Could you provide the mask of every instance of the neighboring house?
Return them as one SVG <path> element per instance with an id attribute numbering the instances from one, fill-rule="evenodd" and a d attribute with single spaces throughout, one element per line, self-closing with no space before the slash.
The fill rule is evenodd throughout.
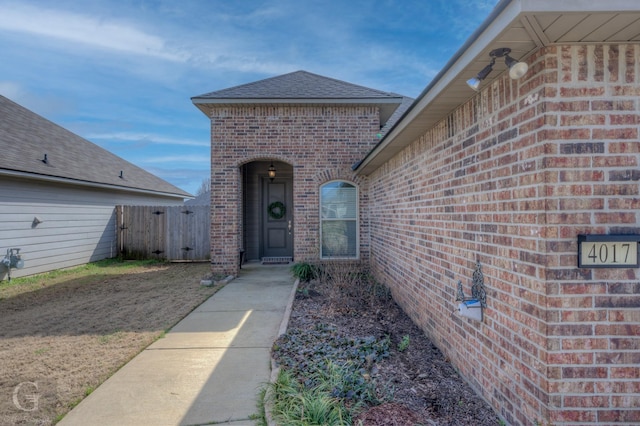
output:
<path id="1" fill-rule="evenodd" d="M 298 261 L 325 259 L 359 259 L 369 265 L 376 279 L 390 286 L 396 300 L 508 424 L 639 424 L 640 416 L 640 271 L 635 263 L 640 229 L 640 5 L 636 0 L 588 1 L 503 0 L 398 120 L 388 123 L 404 98 L 303 72 L 293 73 L 192 98 L 193 103 L 211 119 L 212 167 L 212 268 L 218 272 L 238 274 L 237 250 L 245 249 L 249 259 L 283 255 Z M 475 271 L 478 282 L 483 276 L 487 299 L 481 322 L 465 318 L 458 313 L 457 281 L 468 297 Z M 510 47 L 512 57 L 528 64 L 526 75 L 512 81 L 502 56 L 475 92 L 465 84 L 490 63 L 490 51 Z M 578 264 L 578 235 L 626 234 L 628 244 L 585 244 L 587 267 Z M 631 253 L 631 265 L 615 267 L 622 248 Z M 594 267 L 608 262 L 613 268 Z M 268 178 L 272 165 L 276 178 Z"/>
<path id="2" fill-rule="evenodd" d="M 0 95 L 0 260 L 4 257 L 7 249 L 19 248 L 24 261 L 24 269 L 11 269 L 11 277 L 24 276 L 118 256 L 115 205 L 180 205 L 191 195 L 180 189 L 28 110 Z M 7 269 L 0 265 L 0 279 L 7 276 Z"/>
<path id="3" fill-rule="evenodd" d="M 210 205 L 211 199 L 211 192 L 209 191 L 205 191 L 198 195 L 194 198 L 186 200 L 184 203 L 186 205 L 191 206 Z"/>

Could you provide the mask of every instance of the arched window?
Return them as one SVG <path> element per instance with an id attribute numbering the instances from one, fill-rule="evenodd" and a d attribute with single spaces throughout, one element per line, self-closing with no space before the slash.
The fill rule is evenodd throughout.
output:
<path id="1" fill-rule="evenodd" d="M 357 187 L 350 183 L 343 181 L 332 181 L 321 186 L 320 191 L 321 250 L 320 257 L 324 259 L 331 258 L 357 258 L 359 254 L 358 229 L 358 192 Z"/>

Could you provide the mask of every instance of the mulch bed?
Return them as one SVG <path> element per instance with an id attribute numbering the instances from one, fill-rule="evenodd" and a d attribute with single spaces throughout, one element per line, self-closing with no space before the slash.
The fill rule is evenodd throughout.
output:
<path id="1" fill-rule="evenodd" d="M 301 284 L 293 308 L 288 329 L 314 330 L 319 322 L 333 326 L 341 333 L 354 338 L 370 336 L 381 338 L 389 336 L 391 340 L 390 356 L 379 362 L 376 381 L 392 391 L 392 398 L 380 405 L 367 408 L 354 419 L 353 425 L 375 426 L 384 425 L 465 425 L 484 426 L 501 424 L 493 409 L 470 388 L 443 354 L 424 334 L 389 296 L 382 297 L 364 292 L 344 292 L 318 280 Z M 398 346 L 408 334 L 409 344 L 402 352 Z"/>

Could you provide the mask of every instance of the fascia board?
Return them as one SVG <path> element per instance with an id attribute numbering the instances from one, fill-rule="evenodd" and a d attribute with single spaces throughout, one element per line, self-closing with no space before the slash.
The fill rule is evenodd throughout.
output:
<path id="1" fill-rule="evenodd" d="M 182 200 L 192 198 L 193 196 L 171 193 L 121 186 L 97 183 L 66 178 L 42 175 L 32 173 L 9 170 L 0 170 L 0 176 L 14 177 L 39 181 L 64 184 L 85 187 L 105 189 L 149 195 L 155 195 L 174 198 Z"/>

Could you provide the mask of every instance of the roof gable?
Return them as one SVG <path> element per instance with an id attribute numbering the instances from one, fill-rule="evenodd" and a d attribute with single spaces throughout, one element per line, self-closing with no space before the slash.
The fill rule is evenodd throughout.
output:
<path id="1" fill-rule="evenodd" d="M 303 71 L 294 72 L 204 94 L 192 99 L 337 99 L 399 99 L 400 95 L 369 88 Z"/>
<path id="2" fill-rule="evenodd" d="M 150 192 L 183 198 L 192 196 L 188 193 L 67 130 L 0 95 L 0 144 L 2 151 L 0 158 L 0 174 L 15 174 L 43 179 L 61 179 L 76 183 L 103 186 L 112 186 L 120 189 Z"/>
<path id="3" fill-rule="evenodd" d="M 314 104 L 337 105 L 351 104 L 355 105 L 372 104 L 380 107 L 382 124 L 386 123 L 396 109 L 402 102 L 405 97 L 394 93 L 386 92 L 303 71 L 294 72 L 216 91 L 193 97 L 192 102 L 207 115 L 207 105 L 246 104 Z"/>

